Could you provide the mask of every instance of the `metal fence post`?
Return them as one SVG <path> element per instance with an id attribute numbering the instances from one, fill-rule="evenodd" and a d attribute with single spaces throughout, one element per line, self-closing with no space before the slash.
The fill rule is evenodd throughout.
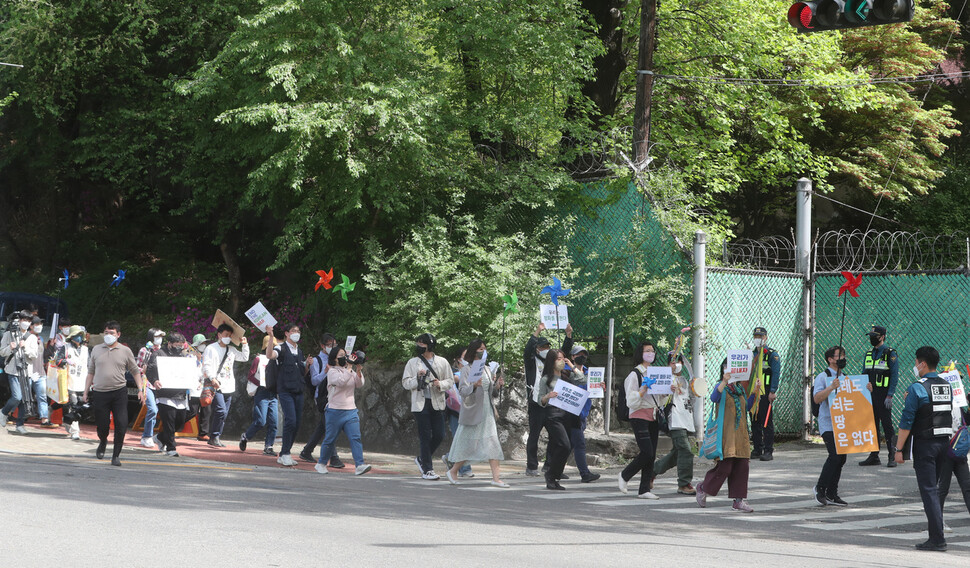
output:
<path id="1" fill-rule="evenodd" d="M 605 403 L 604 414 L 604 432 L 607 437 L 610 433 L 611 409 L 614 361 L 614 354 L 613 350 L 614 344 L 614 319 L 610 318 L 608 324 L 608 337 L 607 356 L 604 399 Z"/>
<path id="2" fill-rule="evenodd" d="M 803 320 L 803 439 L 807 440 L 810 432 L 812 416 L 811 409 L 813 358 L 812 342 L 813 338 L 812 285 L 810 256 L 811 252 L 810 236 L 811 232 L 811 209 L 812 181 L 806 178 L 799 178 L 796 183 L 796 236 L 795 249 L 796 270 L 804 276 L 802 300 Z"/>
<path id="3" fill-rule="evenodd" d="M 695 234 L 693 257 L 695 269 L 693 290 L 692 363 L 695 380 L 706 386 L 704 352 L 706 328 L 706 245 L 707 241 L 706 234 L 699 229 Z M 693 402 L 696 439 L 703 442 L 704 430 L 704 401 L 703 396 Z"/>

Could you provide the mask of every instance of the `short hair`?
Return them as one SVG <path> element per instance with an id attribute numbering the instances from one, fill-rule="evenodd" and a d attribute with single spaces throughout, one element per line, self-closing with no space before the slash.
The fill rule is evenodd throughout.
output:
<path id="1" fill-rule="evenodd" d="M 654 348 L 655 356 L 654 365 L 659 366 L 663 366 L 664 364 L 661 357 L 660 358 L 661 353 L 657 349 L 656 344 L 650 340 L 643 340 L 638 346 L 635 355 L 637 361 L 642 360 L 642 354 L 646 346 L 650 346 Z"/>
<path id="2" fill-rule="evenodd" d="M 299 325 L 295 323 L 286 323 L 288 324 L 284 324 L 283 330 L 284 332 L 289 331 L 296 327 L 299 327 Z"/>
<path id="3" fill-rule="evenodd" d="M 940 354 L 933 346 L 922 346 L 916 350 L 915 357 L 917 360 L 925 362 L 929 368 L 934 369 L 938 366 L 940 359 Z"/>
<path id="4" fill-rule="evenodd" d="M 232 332 L 234 331 L 234 328 L 230 325 L 226 323 L 224 323 L 219 325 L 216 331 L 217 335 L 227 331 Z"/>
<path id="5" fill-rule="evenodd" d="M 103 329 L 110 329 L 115 331 L 119 333 L 121 332 L 121 327 L 118 322 L 114 320 L 109 320 L 111 321 L 106 322 Z"/>
<path id="6" fill-rule="evenodd" d="M 318 342 L 322 345 L 325 345 L 330 342 L 333 341 L 335 342 L 336 340 L 335 336 L 331 333 L 324 333 L 321 337 L 320 341 Z"/>
<path id="7" fill-rule="evenodd" d="M 59 327 L 66 327 L 64 326 L 70 327 L 72 324 L 71 318 L 66 317 L 59 319 Z"/>
<path id="8" fill-rule="evenodd" d="M 340 351 L 343 350 L 343 346 L 337 345 L 332 348 L 328 354 L 328 361 L 332 364 L 336 365 L 336 360 L 338 357 Z"/>
<path id="9" fill-rule="evenodd" d="M 841 351 L 844 355 L 845 350 L 842 346 L 838 345 L 831 347 L 825 351 L 825 356 L 826 360 L 830 358 L 834 358 L 837 351 Z"/>
<path id="10" fill-rule="evenodd" d="M 177 332 L 171 332 L 167 337 L 167 341 L 170 343 L 183 343 L 187 340 L 181 333 Z"/>

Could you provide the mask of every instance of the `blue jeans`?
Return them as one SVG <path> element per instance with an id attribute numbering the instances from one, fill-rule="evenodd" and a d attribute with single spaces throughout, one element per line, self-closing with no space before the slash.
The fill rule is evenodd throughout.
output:
<path id="1" fill-rule="evenodd" d="M 588 477 L 590 473 L 586 456 L 586 443 L 584 431 L 586 428 L 586 419 L 581 417 L 579 427 L 570 429 L 569 433 L 575 461 L 577 467 L 582 477 Z"/>
<path id="2" fill-rule="evenodd" d="M 251 424 L 244 434 L 244 439 L 251 440 L 259 430 L 266 426 L 266 433 L 265 448 L 270 448 L 274 445 L 277 428 L 278 410 L 276 397 L 264 387 L 258 387 L 254 396 L 253 411 L 253 420 Z"/>
<path id="3" fill-rule="evenodd" d="M 222 432 L 231 404 L 232 394 L 224 394 L 220 391 L 215 391 L 211 406 L 213 409 L 210 421 L 210 426 L 209 433 L 210 437 L 220 436 Z"/>
<path id="4" fill-rule="evenodd" d="M 156 423 L 156 417 L 158 412 L 158 408 L 154 392 L 152 389 L 146 389 L 145 412 L 144 426 L 142 434 L 143 439 L 153 437 Z"/>
<path id="5" fill-rule="evenodd" d="M 21 390 L 19 379 L 16 375 L 7 374 L 11 395 L 10 397 L 2 409 L 3 415 L 8 415 L 16 409 L 20 404 L 23 397 Z"/>
<path id="6" fill-rule="evenodd" d="M 279 398 L 279 406 L 284 415 L 284 422 L 282 444 L 280 455 L 289 455 L 300 423 L 303 408 L 304 398 L 303 392 L 293 393 L 280 391 L 278 396 Z"/>
<path id="7" fill-rule="evenodd" d="M 325 459 L 333 452 L 335 440 L 341 431 L 345 432 L 350 444 L 351 451 L 356 467 L 364 464 L 359 418 L 357 409 L 342 410 L 327 408 L 325 413 L 326 419 L 326 433 L 320 448 L 318 463 L 326 465 Z"/>
<path id="8" fill-rule="evenodd" d="M 35 380 L 30 380 L 31 388 L 33 392 L 39 417 L 43 420 L 49 418 L 49 409 L 47 400 L 46 385 L 46 377 Z M 28 418 L 26 415 L 26 407 L 22 402 L 19 406 L 18 417 L 16 423 L 17 426 L 23 426 Z M 20 391 L 18 383 L 18 393 Z"/>
<path id="9" fill-rule="evenodd" d="M 449 425 L 452 437 L 452 442 L 454 441 L 454 437 L 459 425 L 459 416 L 446 411 L 449 419 Z M 471 472 L 471 465 L 467 463 L 459 469 L 459 476 L 464 476 Z M 446 454 L 444 459 L 448 460 L 448 455 Z"/>

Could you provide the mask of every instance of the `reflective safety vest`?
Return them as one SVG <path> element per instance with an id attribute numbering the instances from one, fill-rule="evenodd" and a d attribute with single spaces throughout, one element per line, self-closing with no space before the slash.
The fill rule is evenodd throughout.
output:
<path id="1" fill-rule="evenodd" d="M 953 435 L 951 411 L 952 407 L 952 389 L 948 381 L 937 377 L 925 379 L 922 384 L 926 391 L 930 402 L 917 408 L 912 427 L 913 435 L 918 438 L 930 438 L 949 437 Z"/>
<path id="2" fill-rule="evenodd" d="M 766 394 L 769 392 L 771 377 L 772 379 L 770 364 L 770 359 L 774 352 L 771 348 L 759 348 L 763 350 L 762 359 L 761 363 L 762 369 L 764 387 L 761 394 Z M 757 357 L 757 350 L 755 350 L 755 357 Z"/>
<path id="3" fill-rule="evenodd" d="M 864 365 L 864 373 L 868 375 L 875 387 L 882 388 L 888 388 L 889 384 L 889 368 L 888 363 L 889 355 L 892 350 L 887 348 L 879 359 L 873 360 L 873 349 L 866 353 Z"/>

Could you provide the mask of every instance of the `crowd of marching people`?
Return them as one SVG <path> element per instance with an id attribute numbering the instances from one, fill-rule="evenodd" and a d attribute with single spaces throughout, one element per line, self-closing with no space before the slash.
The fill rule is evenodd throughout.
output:
<path id="1" fill-rule="evenodd" d="M 322 474 L 344 467 L 334 445 L 342 432 L 348 440 L 356 476 L 371 470 L 364 458 L 355 392 L 365 386 L 364 354 L 338 342 L 332 333 L 321 334 L 317 353 L 304 353 L 299 325 L 268 326 L 255 358 L 245 337 L 228 324 L 219 325 L 211 339 L 199 334 L 189 340 L 180 333 L 151 328 L 136 355 L 122 339 L 120 324 L 111 320 L 95 335 L 63 318 L 49 340 L 43 340 L 44 321 L 33 312 L 14 313 L 0 343 L 0 352 L 11 393 L 0 413 L 2 429 L 16 410 L 15 432 L 26 434 L 25 421 L 33 415 L 49 428 L 51 407 L 63 408 L 63 426 L 71 439 L 79 440 L 81 416 L 92 416 L 97 429 L 97 459 L 105 458 L 113 415 L 114 432 L 111 463 L 117 466 L 129 424 L 128 405 L 132 388 L 144 410 L 141 445 L 178 458 L 176 433 L 197 417 L 200 438 L 215 448 L 226 448 L 224 426 L 237 392 L 236 362 L 249 365 L 244 387 L 252 400 L 252 421 L 238 439 L 238 451 L 244 451 L 265 430 L 262 453 L 276 457 L 278 465 L 290 468 L 298 463 L 292 456 L 307 396 L 317 414 L 315 430 L 297 455 Z M 727 483 L 733 510 L 746 514 L 755 511 L 747 501 L 750 460 L 773 460 L 772 406 L 780 388 L 780 356 L 767 345 L 767 330 L 759 326 L 752 333 L 754 372 L 746 382 L 734 382 L 725 360 L 713 389 L 699 391 L 686 358 L 678 348 L 662 354 L 651 340 L 641 342 L 635 352 L 637 363 L 621 383 L 617 415 L 631 426 L 639 452 L 616 477 L 619 491 L 626 494 L 638 474 L 637 498 L 659 499 L 652 491 L 655 478 L 676 467 L 678 494 L 694 497 L 700 508 Z M 499 468 L 504 455 L 498 432 L 498 403 L 505 385 L 503 371 L 495 362 L 487 363 L 487 344 L 480 338 L 473 339 L 451 361 L 440 355 L 436 336 L 425 332 L 414 339 L 415 354 L 404 366 L 401 383 L 417 428 L 419 451 L 414 461 L 424 480 L 440 480 L 432 461 L 450 426 L 452 442 L 442 459 L 446 481 L 455 485 L 472 476 L 471 463 L 488 463 L 493 487 L 508 488 Z M 946 550 L 941 508 L 955 474 L 970 512 L 970 476 L 965 451 L 954 453 L 951 437 L 962 430 L 966 444 L 967 409 L 956 406 L 948 382 L 939 378 L 940 355 L 930 346 L 915 352 L 914 382 L 907 391 L 897 434 L 892 428 L 892 402 L 898 382 L 898 354 L 885 344 L 886 328 L 874 325 L 869 333 L 873 349 L 865 354 L 862 369 L 875 420 L 883 427 L 889 468 L 912 458 L 931 535 L 918 549 Z M 547 490 L 562 491 L 566 462 L 572 454 L 584 484 L 601 478 L 587 467 L 585 433 L 591 400 L 575 413 L 553 403 L 563 385 L 587 390 L 589 352 L 573 341 L 573 329 L 567 325 L 560 349 L 553 348 L 540 323 L 526 344 L 523 357 L 528 417 L 525 476 L 543 476 Z M 847 506 L 838 491 L 846 455 L 837 451 L 830 396 L 845 384 L 846 351 L 839 345 L 825 351 L 826 370 L 816 377 L 811 393 L 820 432 L 828 454 L 812 494 L 819 506 Z M 695 407 L 702 408 L 703 396 L 712 406 L 701 454 L 714 460 L 714 465 L 694 487 Z M 187 359 L 178 367 L 191 375 L 191 387 L 168 385 L 169 358 Z M 647 369 L 667 366 L 672 377 L 669 390 L 657 395 Z M 658 459 L 656 454 L 661 429 L 670 435 L 673 450 Z M 545 463 L 539 467 L 539 438 L 544 429 L 548 438 Z M 878 451 L 859 464 L 879 465 Z M 277 454 L 274 443 L 281 427 L 283 442 Z"/>

